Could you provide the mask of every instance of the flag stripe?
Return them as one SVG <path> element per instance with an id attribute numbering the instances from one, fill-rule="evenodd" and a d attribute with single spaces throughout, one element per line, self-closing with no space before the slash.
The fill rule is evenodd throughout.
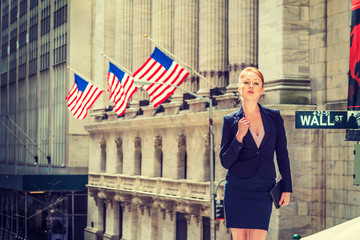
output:
<path id="1" fill-rule="evenodd" d="M 131 97 L 135 92 L 137 88 L 134 83 L 134 79 L 124 72 L 111 63 L 110 63 L 108 75 L 108 82 L 110 94 L 109 98 L 114 104 L 113 108 L 116 113 L 120 116 L 125 112 L 128 102 Z"/>
<path id="2" fill-rule="evenodd" d="M 68 102 L 68 107 L 73 116 L 79 119 L 83 119 L 87 116 L 88 110 L 93 104 L 100 96 L 103 92 L 102 90 L 92 84 L 89 83 L 77 75 L 75 73 L 75 81 L 71 89 L 65 98 Z M 79 90 L 79 83 L 81 87 Z"/>
<path id="3" fill-rule="evenodd" d="M 166 100 L 169 96 L 173 94 L 177 87 L 185 80 L 189 73 L 174 61 L 163 53 L 157 48 L 156 48 L 150 57 L 133 75 L 133 76 L 153 83 L 143 87 L 148 93 L 151 101 L 154 107 L 158 106 L 160 104 Z M 176 86 L 170 86 L 160 83 L 166 83 L 171 84 Z"/>

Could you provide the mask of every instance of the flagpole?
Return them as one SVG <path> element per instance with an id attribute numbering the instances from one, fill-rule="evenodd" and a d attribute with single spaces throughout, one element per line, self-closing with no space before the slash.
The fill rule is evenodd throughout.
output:
<path id="1" fill-rule="evenodd" d="M 213 123 L 213 112 L 212 99 L 202 96 L 190 91 L 183 88 L 170 83 L 154 82 L 139 80 L 135 79 L 134 82 L 137 83 L 145 85 L 157 84 L 166 85 L 172 86 L 192 95 L 208 103 L 209 103 L 209 126 L 210 148 L 210 202 L 211 209 L 210 224 L 210 230 L 212 237 L 213 240 L 216 240 L 215 216 L 215 205 L 214 184 L 214 154 L 213 156 L 214 148 Z"/>
<path id="2" fill-rule="evenodd" d="M 185 63 L 170 52 L 159 44 L 159 43 L 154 40 L 146 34 L 145 33 L 144 37 L 147 38 L 164 51 L 175 59 L 175 60 L 183 65 L 196 75 L 202 79 L 206 81 L 211 85 L 214 87 L 218 87 L 213 83 L 211 82 L 199 73 L 198 72 L 194 70 L 189 66 Z"/>
<path id="3" fill-rule="evenodd" d="M 117 62 L 113 59 L 106 55 L 105 53 L 101 52 L 100 51 L 100 55 L 102 55 L 111 62 L 113 63 L 123 70 L 125 70 L 125 71 L 128 75 L 132 76 L 133 73 L 122 65 Z"/>
<path id="4" fill-rule="evenodd" d="M 83 75 L 81 74 L 73 68 L 69 66 L 67 66 L 68 70 L 69 70 L 76 74 L 85 80 L 91 83 L 105 92 L 107 91 L 102 87 L 100 87 L 99 88 L 98 83 L 96 83 L 89 79 Z"/>

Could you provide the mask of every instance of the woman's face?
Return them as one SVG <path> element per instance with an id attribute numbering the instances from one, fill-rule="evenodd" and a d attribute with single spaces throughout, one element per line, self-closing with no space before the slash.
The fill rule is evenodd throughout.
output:
<path id="1" fill-rule="evenodd" d="M 256 73 L 249 71 L 243 78 L 238 89 L 241 95 L 244 100 L 258 100 L 263 92 L 264 91 L 262 82 L 260 77 Z"/>

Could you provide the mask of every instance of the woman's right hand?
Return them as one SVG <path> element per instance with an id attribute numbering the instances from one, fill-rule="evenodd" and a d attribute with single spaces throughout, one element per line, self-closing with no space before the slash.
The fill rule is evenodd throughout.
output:
<path id="1" fill-rule="evenodd" d="M 250 122 L 244 117 L 238 121 L 238 130 L 236 136 L 237 141 L 242 142 L 244 137 L 247 133 L 250 126 Z"/>

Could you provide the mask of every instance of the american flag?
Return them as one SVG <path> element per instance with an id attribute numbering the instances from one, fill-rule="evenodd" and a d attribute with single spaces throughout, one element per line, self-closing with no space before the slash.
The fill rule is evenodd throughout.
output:
<path id="1" fill-rule="evenodd" d="M 83 119 L 87 116 L 88 110 L 103 92 L 103 91 L 94 85 L 86 81 L 80 77 L 76 74 L 74 74 L 75 78 L 75 81 L 72 88 L 69 92 L 65 99 L 68 101 L 68 107 L 72 114 L 78 119 Z"/>
<path id="2" fill-rule="evenodd" d="M 110 62 L 109 64 L 108 81 L 110 99 L 114 104 L 114 110 L 120 117 L 125 112 L 128 102 L 137 89 L 134 83 L 134 79 L 130 76 L 118 68 Z"/>
<path id="3" fill-rule="evenodd" d="M 153 82 L 173 84 L 174 86 L 165 85 L 161 84 L 153 84 L 143 87 L 148 93 L 154 108 L 166 100 L 169 96 L 173 94 L 176 89 L 175 86 L 179 86 L 186 78 L 190 74 L 156 47 L 154 51 L 150 57 L 133 75 L 134 78 L 142 79 L 148 81 Z"/>

